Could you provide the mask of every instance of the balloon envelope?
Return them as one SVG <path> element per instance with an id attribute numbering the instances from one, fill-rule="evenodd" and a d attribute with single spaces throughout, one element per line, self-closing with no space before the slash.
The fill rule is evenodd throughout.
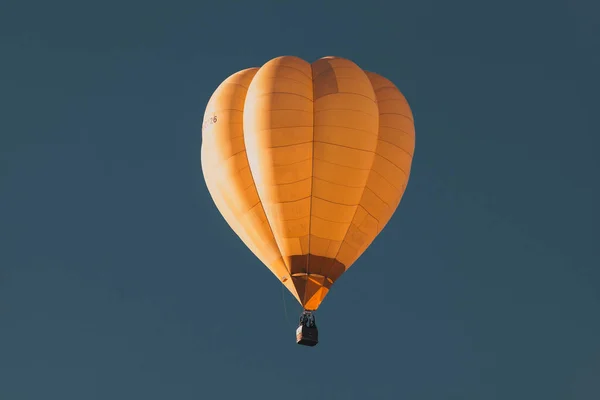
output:
<path id="1" fill-rule="evenodd" d="M 335 281 L 358 259 L 388 222 L 400 202 L 408 182 L 415 145 L 414 120 L 407 101 L 393 83 L 379 75 L 364 71 L 349 59 L 328 56 L 311 63 L 292 56 L 274 58 L 259 68 L 250 68 L 231 75 L 214 92 L 207 105 L 203 121 L 201 159 L 204 177 L 209 191 L 218 209 L 235 233 L 307 310 L 316 310 Z"/>

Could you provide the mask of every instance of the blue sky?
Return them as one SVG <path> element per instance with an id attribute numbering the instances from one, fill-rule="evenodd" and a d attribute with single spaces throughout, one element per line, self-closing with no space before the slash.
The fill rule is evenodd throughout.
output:
<path id="1" fill-rule="evenodd" d="M 160 2 L 106 1 L 93 5 L 75 1 L 5 0 L 0 8 L 0 396 L 6 400 L 178 399 L 421 399 L 559 399 L 590 400 L 600 398 L 600 273 L 598 269 L 598 131 L 600 49 L 599 5 L 590 0 L 508 1 L 490 4 L 473 1 L 353 2 Z M 294 329 L 300 308 L 228 227 L 212 203 L 200 171 L 201 124 L 205 105 L 216 86 L 232 72 L 261 64 L 278 55 L 295 55 L 310 61 L 329 55 L 346 57 L 393 80 L 410 101 L 416 121 L 416 151 L 409 189 L 392 221 L 358 262 L 337 282 L 317 314 L 321 343 L 311 350 L 294 344 Z"/>

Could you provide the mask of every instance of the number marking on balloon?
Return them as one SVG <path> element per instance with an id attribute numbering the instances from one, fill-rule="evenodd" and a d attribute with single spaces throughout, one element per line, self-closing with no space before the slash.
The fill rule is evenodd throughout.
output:
<path id="1" fill-rule="evenodd" d="M 205 118 L 203 122 L 202 127 L 203 130 L 207 128 L 209 126 L 213 125 L 217 123 L 217 117 L 216 115 L 212 115 L 212 116 Z"/>

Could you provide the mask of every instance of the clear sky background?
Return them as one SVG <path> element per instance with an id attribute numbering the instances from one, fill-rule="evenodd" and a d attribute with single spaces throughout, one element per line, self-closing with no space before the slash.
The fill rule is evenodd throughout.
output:
<path id="1" fill-rule="evenodd" d="M 600 400 L 599 141 L 600 2 L 592 0 L 511 0 L 500 2 L 430 0 L 353 2 L 349 1 L 82 1 L 2 0 L 0 7 L 0 400 L 263 399 Z M 279 55 L 295 55 L 311 61 L 330 54 L 345 57 L 394 81 L 410 101 L 416 120 L 416 152 L 408 190 L 392 221 L 358 262 L 337 282 L 317 314 L 321 341 L 315 349 L 295 345 L 294 331 L 300 307 L 228 227 L 211 201 L 200 170 L 201 125 L 205 106 L 214 88 L 234 71 L 259 65 Z"/>

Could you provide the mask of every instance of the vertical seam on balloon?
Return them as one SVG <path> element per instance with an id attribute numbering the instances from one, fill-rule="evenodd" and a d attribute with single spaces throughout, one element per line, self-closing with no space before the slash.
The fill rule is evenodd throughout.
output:
<path id="1" fill-rule="evenodd" d="M 310 195 L 309 212 L 308 235 L 307 251 L 306 272 L 306 284 L 304 290 L 304 294 L 303 303 L 307 302 L 306 301 L 306 295 L 308 283 L 309 275 L 310 263 L 311 251 L 310 247 L 311 241 L 312 210 L 313 200 L 314 178 L 315 162 L 314 154 L 315 148 L 315 103 L 314 76 L 314 72 L 312 62 L 311 64 L 312 95 L 313 116 L 312 131 L 312 139 L 311 162 L 311 178 Z"/>
<path id="2" fill-rule="evenodd" d="M 284 259 L 282 252 L 276 237 L 275 237 L 271 223 L 266 212 L 261 196 L 256 183 L 250 163 L 248 155 L 247 147 L 245 143 L 246 131 L 243 126 L 243 119 L 242 121 L 242 130 L 244 137 L 244 144 L 246 159 L 248 163 L 250 171 L 251 178 L 258 197 L 261 208 L 265 216 L 267 225 L 279 254 L 287 271 L 288 275 L 288 279 L 292 279 L 291 275 L 291 271 Z M 259 68 L 253 77 L 248 86 L 245 98 L 244 99 L 244 113 L 245 111 L 245 103 L 247 99 L 249 89 L 256 76 L 260 70 Z M 277 278 L 281 281 L 281 276 Z M 243 112 L 243 116 L 245 115 Z"/>
<path id="3" fill-rule="evenodd" d="M 357 213 L 359 206 L 361 206 L 363 196 L 368 184 L 369 180 L 367 175 L 367 179 L 365 183 L 361 197 L 357 205 L 353 216 L 351 220 L 351 225 L 352 225 Z M 333 259 L 332 264 L 333 264 L 339 255 L 341 250 L 350 231 L 350 227 L 346 232 L 342 240 L 339 248 L 336 254 Z M 374 93 L 375 91 L 375 87 L 374 89 L 373 84 L 367 74 L 363 72 L 372 88 Z M 378 108 L 378 116 L 379 114 L 379 105 L 377 101 L 377 97 L 375 93 L 375 96 L 375 102 Z M 347 264 L 342 263 L 347 271 L 350 265 L 345 265 Z M 379 126 L 377 129 L 377 135 L 379 138 Z M 377 148 L 376 146 L 374 157 L 377 155 Z M 369 174 L 369 176 L 372 172 L 372 166 Z M 379 225 L 377 222 L 377 229 Z M 379 142 L 377 140 L 377 145 Z"/>

